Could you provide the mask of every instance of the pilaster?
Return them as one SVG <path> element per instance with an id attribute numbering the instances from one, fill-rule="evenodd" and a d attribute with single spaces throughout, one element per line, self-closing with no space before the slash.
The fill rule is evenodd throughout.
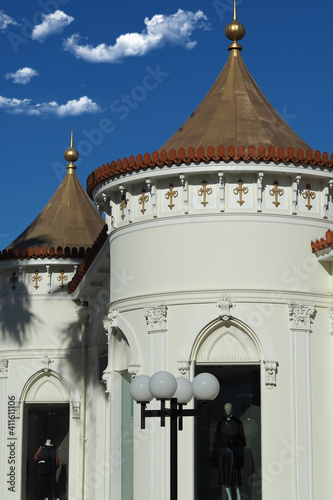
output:
<path id="1" fill-rule="evenodd" d="M 167 321 L 167 307 L 164 305 L 158 305 L 144 308 L 144 314 L 147 324 L 147 330 L 150 335 L 151 370 L 151 374 L 166 370 L 166 343 Z M 151 444 L 152 467 L 151 476 L 154 480 L 151 484 L 150 500 L 154 500 L 158 498 L 162 500 L 167 500 L 167 478 L 166 474 L 168 469 L 166 459 L 166 430 L 158 426 L 152 435 Z M 159 403 L 154 399 L 151 405 L 153 409 L 159 409 Z"/>
<path id="2" fill-rule="evenodd" d="M 295 500 L 313 500 L 312 431 L 311 386 L 310 331 L 311 333 L 311 324 L 315 314 L 315 307 L 311 305 L 301 305 L 289 304 L 289 311 L 290 327 L 292 338 L 293 385 L 294 419 L 295 483 Z"/>

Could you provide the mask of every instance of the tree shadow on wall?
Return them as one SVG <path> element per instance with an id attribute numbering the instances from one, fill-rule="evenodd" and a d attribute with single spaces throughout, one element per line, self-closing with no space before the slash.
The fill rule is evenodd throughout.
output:
<path id="1" fill-rule="evenodd" d="M 0 302 L 0 333 L 3 339 L 10 339 L 21 346 L 28 336 L 29 332 L 32 332 L 34 328 L 40 321 L 35 314 L 31 312 L 31 302 L 24 285 L 20 284 L 12 295 L 3 296 L 2 300 Z"/>

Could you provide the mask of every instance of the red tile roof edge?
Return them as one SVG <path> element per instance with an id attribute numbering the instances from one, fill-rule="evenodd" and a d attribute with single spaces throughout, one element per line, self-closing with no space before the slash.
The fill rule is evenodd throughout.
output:
<path id="1" fill-rule="evenodd" d="M 237 148 L 232 145 L 226 148 L 221 145 L 216 148 L 212 146 L 206 148 L 200 147 L 196 150 L 190 147 L 186 152 L 184 148 L 180 148 L 177 153 L 173 148 L 167 152 L 164 150 L 160 152 L 154 151 L 151 155 L 147 152 L 143 157 L 140 153 L 136 158 L 133 156 L 105 164 L 92 172 L 87 179 L 87 191 L 91 199 L 94 188 L 103 181 L 119 175 L 147 168 L 159 166 L 206 161 L 228 161 L 232 160 L 251 161 L 259 161 L 299 163 L 325 167 L 333 167 L 333 152 L 330 157 L 326 151 L 322 154 L 318 151 L 298 149 L 296 152 L 291 146 L 286 150 L 282 147 L 276 148 L 272 146 L 268 147 L 261 146 L 256 149 L 254 146 L 245 147 L 240 145 Z"/>
<path id="2" fill-rule="evenodd" d="M 91 248 L 86 254 L 85 258 L 79 266 L 76 273 L 73 278 L 68 285 L 68 293 L 73 293 L 76 289 L 82 280 L 89 268 L 92 264 L 102 247 L 107 239 L 108 233 L 108 226 L 106 223 L 93 244 Z"/>
<path id="3" fill-rule="evenodd" d="M 333 247 L 333 232 L 329 229 L 326 233 L 326 239 L 322 238 L 319 241 L 318 238 L 315 242 L 311 242 L 312 253 L 315 253 L 326 248 Z"/>
<path id="4" fill-rule="evenodd" d="M 71 248 L 67 246 L 64 249 L 60 246 L 56 248 L 52 246 L 48 248 L 36 246 L 37 247 L 21 248 L 22 249 L 17 248 L 0 251 L 0 261 L 5 260 L 13 260 L 17 259 L 21 260 L 32 259 L 48 259 L 53 258 L 57 259 L 66 258 L 84 258 L 90 250 L 90 248 L 86 248 L 80 247 L 81 248 L 73 247 Z"/>

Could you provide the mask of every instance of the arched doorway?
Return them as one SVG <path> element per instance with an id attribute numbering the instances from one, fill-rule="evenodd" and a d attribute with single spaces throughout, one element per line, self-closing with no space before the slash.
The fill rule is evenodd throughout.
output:
<path id="1" fill-rule="evenodd" d="M 68 473 L 69 455 L 70 397 L 69 390 L 61 378 L 52 372 L 40 372 L 28 383 L 24 392 L 23 423 L 23 442 L 22 457 L 23 487 L 22 491 L 25 495 L 25 500 L 34 500 L 43 497 L 41 481 L 38 468 L 33 462 L 34 455 L 39 447 L 49 439 L 58 448 L 59 466 L 56 473 L 56 478 L 59 489 L 59 496 L 61 500 L 68 499 Z M 49 490 L 48 498 L 53 498 L 52 487 L 48 485 Z"/>
<path id="2" fill-rule="evenodd" d="M 217 320 L 204 329 L 197 339 L 192 354 L 192 359 L 195 365 L 195 375 L 204 372 L 210 372 L 218 378 L 221 388 L 219 396 L 210 405 L 210 423 L 208 429 L 203 429 L 200 420 L 196 420 L 195 433 L 195 484 L 196 500 L 261 500 L 261 487 L 253 488 L 253 478 L 257 476 L 261 469 L 261 358 L 260 345 L 253 332 L 241 322 L 230 319 Z M 224 410 L 227 403 L 231 409 L 231 414 Z"/>

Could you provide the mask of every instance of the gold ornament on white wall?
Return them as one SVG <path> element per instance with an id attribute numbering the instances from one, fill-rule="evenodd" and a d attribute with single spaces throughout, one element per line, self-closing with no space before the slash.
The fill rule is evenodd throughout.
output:
<path id="1" fill-rule="evenodd" d="M 243 193 L 244 195 L 247 194 L 249 192 L 249 188 L 247 187 L 243 187 L 243 182 L 240 178 L 238 182 L 238 187 L 233 190 L 233 191 L 235 195 L 239 195 L 239 200 L 238 198 L 237 202 L 241 207 L 245 202 L 245 200 L 243 200 Z"/>
<path id="2" fill-rule="evenodd" d="M 169 187 L 169 191 L 165 194 L 165 198 L 168 200 L 170 200 L 170 204 L 168 206 L 170 209 L 171 210 L 176 206 L 173 204 L 173 200 L 178 197 L 178 191 L 176 190 L 174 190 L 174 188 L 173 184 L 170 184 Z"/>
<path id="3" fill-rule="evenodd" d="M 302 194 L 303 198 L 307 200 L 307 204 L 305 205 L 308 209 L 310 211 L 313 207 L 310 203 L 311 200 L 315 199 L 316 195 L 315 192 L 311 191 L 311 185 L 307 183 L 305 191 Z"/>
<path id="4" fill-rule="evenodd" d="M 64 284 L 65 281 L 68 281 L 68 276 L 64 274 L 64 271 L 60 271 L 60 273 L 58 277 L 57 278 L 57 279 L 60 283 L 59 287 L 62 289 L 63 289 L 65 285 Z"/>
<path id="5" fill-rule="evenodd" d="M 146 193 L 145 189 L 142 189 L 142 193 L 139 199 L 139 204 L 142 205 L 142 209 L 141 210 L 142 214 L 144 214 L 146 210 L 145 205 L 149 201 L 149 197 Z"/>
<path id="6" fill-rule="evenodd" d="M 127 206 L 127 201 L 123 198 L 120 204 L 121 216 L 122 220 L 124 220 L 125 216 L 125 210 Z"/>
<path id="7" fill-rule="evenodd" d="M 278 181 L 274 181 L 274 188 L 272 188 L 269 192 L 270 195 L 275 197 L 275 199 L 272 203 L 274 204 L 276 208 L 280 205 L 280 202 L 278 200 L 278 196 L 282 197 L 284 193 L 284 190 L 281 188 L 279 188 L 279 184 Z"/>
<path id="8" fill-rule="evenodd" d="M 201 201 L 201 203 L 205 208 L 208 203 L 209 203 L 207 200 L 207 196 L 211 195 L 212 193 L 212 188 L 207 188 L 207 183 L 208 182 L 204 181 L 202 183 L 202 188 L 198 190 L 198 194 L 199 196 L 203 196 L 203 201 Z"/>
<path id="9" fill-rule="evenodd" d="M 32 281 L 35 282 L 34 288 L 37 290 L 39 288 L 38 281 L 39 283 L 42 279 L 42 276 L 39 276 L 39 272 L 37 271 L 35 271 L 33 278 L 32 276 Z"/>

